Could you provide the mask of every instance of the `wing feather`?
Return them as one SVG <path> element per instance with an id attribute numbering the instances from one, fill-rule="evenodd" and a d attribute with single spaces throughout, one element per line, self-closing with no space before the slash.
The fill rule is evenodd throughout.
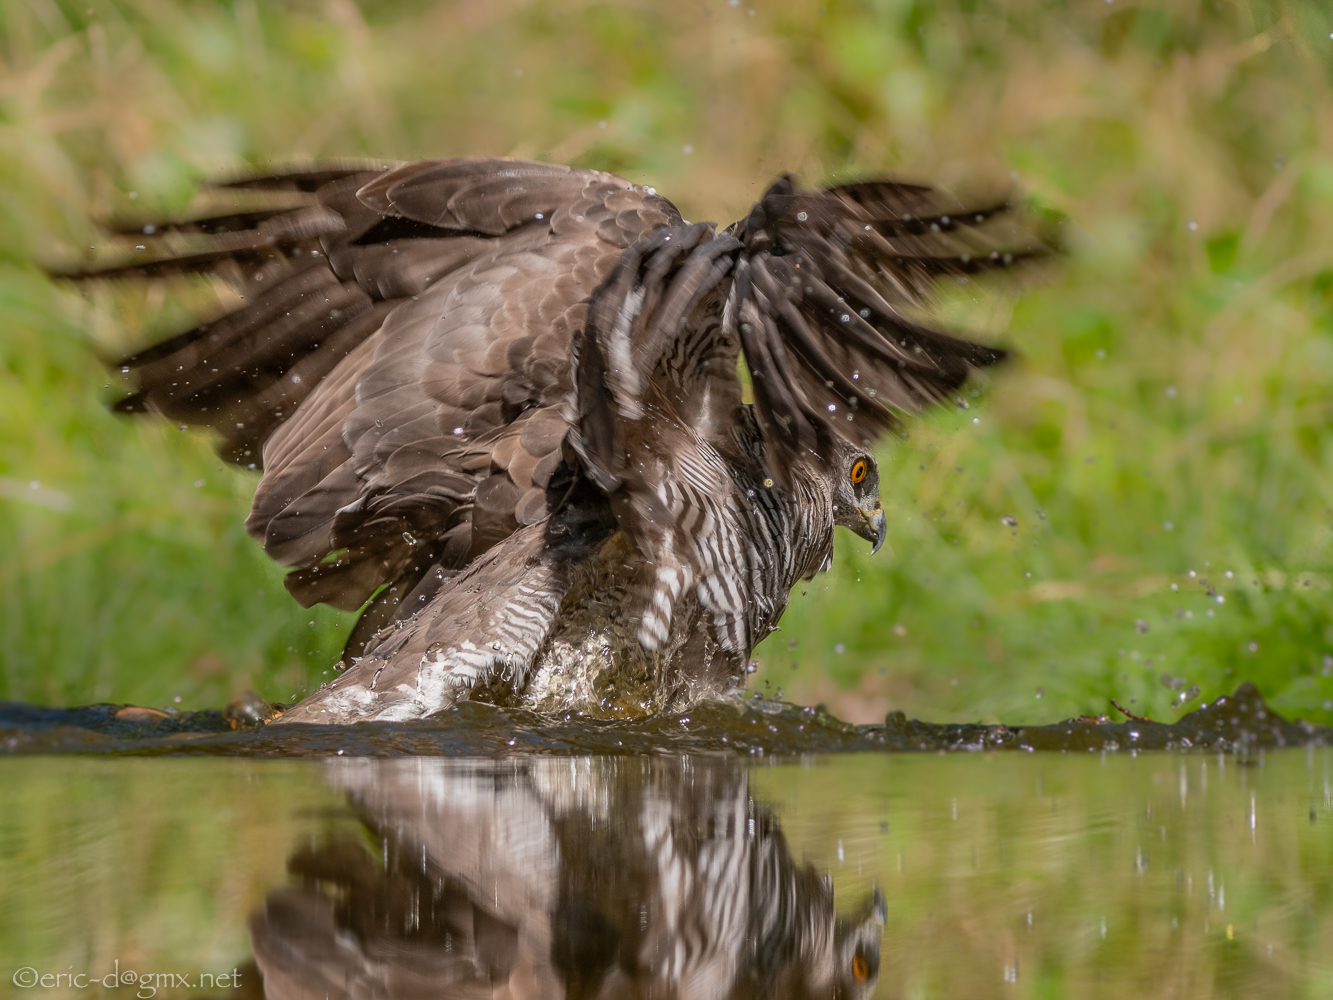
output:
<path id="1" fill-rule="evenodd" d="M 206 188 L 199 205 L 179 219 L 153 222 L 119 248 L 69 275 L 135 279 L 206 270 L 237 285 L 239 308 L 126 359 L 139 387 L 117 407 L 124 412 L 150 411 L 218 430 L 223 457 L 265 470 L 246 526 L 276 560 L 295 568 L 287 583 L 297 600 L 357 608 L 387 584 L 395 602 L 456 572 L 487 548 L 546 515 L 548 488 L 566 459 L 572 340 L 583 324 L 591 294 L 625 247 L 656 227 L 680 223 L 679 213 L 659 196 L 610 175 L 549 164 L 475 157 L 382 167 L 356 163 Z"/>

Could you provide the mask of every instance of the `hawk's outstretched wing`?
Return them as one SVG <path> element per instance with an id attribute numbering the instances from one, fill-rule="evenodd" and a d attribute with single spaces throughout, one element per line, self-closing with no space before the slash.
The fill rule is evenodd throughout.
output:
<path id="1" fill-rule="evenodd" d="M 117 409 L 149 411 L 219 430 L 223 457 L 264 470 L 246 526 L 277 562 L 295 567 L 287 587 L 305 606 L 322 601 L 348 610 L 360 607 L 384 584 L 393 585 L 367 623 L 373 627 L 428 599 L 444 578 L 517 529 L 545 517 L 547 489 L 560 468 L 567 423 L 561 407 L 571 387 L 570 341 L 582 325 L 591 294 L 625 248 L 652 228 L 681 222 L 674 205 L 649 191 L 603 173 L 493 157 L 418 162 L 394 169 L 327 171 L 243 182 L 240 192 L 277 191 L 289 197 L 284 211 L 254 211 L 162 230 L 122 273 L 220 268 L 243 288 L 243 304 L 228 315 L 125 360 L 140 388 Z M 375 630 L 363 626 L 354 638 L 363 641 Z"/>

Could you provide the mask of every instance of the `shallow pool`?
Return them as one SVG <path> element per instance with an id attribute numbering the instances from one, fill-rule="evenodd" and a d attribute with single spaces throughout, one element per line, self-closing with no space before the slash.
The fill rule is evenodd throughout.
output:
<path id="1" fill-rule="evenodd" d="M 1320 997 L 1333 995 L 1333 750 L 1309 747 L 1239 757 L 1214 754 L 855 754 L 758 761 L 719 755 L 516 757 L 503 759 L 339 758 L 316 760 L 11 758 L 0 762 L 0 990 L 15 997 L 328 997 L 815 997 Z"/>

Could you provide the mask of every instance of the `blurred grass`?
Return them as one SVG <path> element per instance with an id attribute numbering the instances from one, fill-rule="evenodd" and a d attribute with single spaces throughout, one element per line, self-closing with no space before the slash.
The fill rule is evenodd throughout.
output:
<path id="1" fill-rule="evenodd" d="M 968 407 L 918 421 L 881 453 L 892 551 L 874 559 L 843 537 L 833 573 L 797 590 L 781 632 L 758 649 L 760 685 L 864 721 L 895 707 L 923 717 L 1034 721 L 1108 710 L 1108 700 L 1170 719 L 1180 692 L 1210 699 L 1252 678 L 1284 713 L 1333 722 L 1332 530 L 1333 476 L 1333 12 L 1323 3 L 881 0 L 865 3 L 303 3 L 9 0 L 0 18 L 0 697 L 65 703 L 102 699 L 215 706 L 243 685 L 285 699 L 317 680 L 339 650 L 350 616 L 297 608 L 241 525 L 254 477 L 219 466 L 203 436 L 107 414 L 115 379 L 99 361 L 185 324 L 182 294 L 202 302 L 208 288 L 100 289 L 85 299 L 44 279 L 31 260 L 96 242 L 89 219 L 183 206 L 199 178 L 272 157 L 369 154 L 397 158 L 492 152 L 607 168 L 662 189 L 689 218 L 737 219 L 775 174 L 792 170 L 808 183 L 889 171 L 959 187 L 1013 178 L 1038 213 L 1061 219 L 1069 257 L 1040 282 L 947 288 L 939 308 L 953 326 L 995 334 L 1019 354 Z"/>

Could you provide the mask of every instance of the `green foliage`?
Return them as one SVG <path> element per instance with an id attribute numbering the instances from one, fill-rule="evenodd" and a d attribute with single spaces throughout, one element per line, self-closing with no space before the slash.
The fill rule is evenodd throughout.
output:
<path id="1" fill-rule="evenodd" d="M 215 293 L 204 283 L 90 289 L 87 299 L 44 279 L 32 260 L 69 260 L 98 239 L 88 220 L 179 209 L 200 178 L 272 156 L 510 154 L 607 167 L 670 194 L 688 218 L 737 219 L 774 175 L 791 170 L 809 183 L 891 170 L 975 191 L 1014 182 L 1067 255 L 1039 276 L 942 288 L 937 311 L 952 327 L 1001 338 L 1017 357 L 958 408 L 913 422 L 881 452 L 892 551 L 871 561 L 855 539 L 841 538 L 834 572 L 797 589 L 782 631 L 758 649 L 759 683 L 861 720 L 893 708 L 928 717 L 1032 721 L 1107 710 L 1109 700 L 1160 717 L 1196 685 L 1208 700 L 1252 678 L 1281 711 L 1333 722 L 1333 635 L 1329 620 L 1333 415 L 1333 160 L 1333 14 L 1316 1 L 1140 7 L 1028 0 L 739 5 L 716 3 L 303 3 L 17 0 L 0 8 L 0 541 L 0 697 L 69 702 L 103 699 L 214 705 L 245 684 L 282 699 L 318 681 L 340 647 L 350 616 L 297 608 L 241 525 L 254 477 L 220 467 L 202 436 L 106 413 L 119 383 L 100 364 L 207 311 Z"/>

